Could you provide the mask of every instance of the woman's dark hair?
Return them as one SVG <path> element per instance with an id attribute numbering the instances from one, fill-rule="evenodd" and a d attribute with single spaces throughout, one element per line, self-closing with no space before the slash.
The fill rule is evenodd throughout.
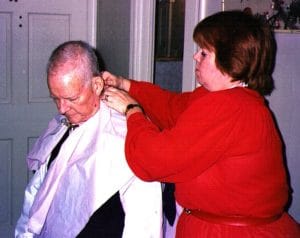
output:
<path id="1" fill-rule="evenodd" d="M 194 30 L 193 37 L 195 42 L 202 48 L 215 52 L 216 58 L 216 67 L 222 72 L 227 74 L 233 78 L 233 81 L 240 81 L 246 83 L 250 89 L 256 90 L 263 95 L 270 94 L 274 87 L 272 76 L 274 66 L 276 50 L 276 45 L 273 33 L 269 25 L 260 18 L 254 16 L 244 12 L 243 11 L 226 11 L 217 13 L 206 18 L 197 24 Z"/>

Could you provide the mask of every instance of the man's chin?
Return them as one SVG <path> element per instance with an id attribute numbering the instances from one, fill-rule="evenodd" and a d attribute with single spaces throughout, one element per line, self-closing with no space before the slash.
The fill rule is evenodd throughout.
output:
<path id="1" fill-rule="evenodd" d="M 71 117 L 73 116 L 68 116 L 66 115 L 67 118 L 69 123 L 72 124 L 79 124 L 80 123 L 80 119 L 79 118 Z"/>

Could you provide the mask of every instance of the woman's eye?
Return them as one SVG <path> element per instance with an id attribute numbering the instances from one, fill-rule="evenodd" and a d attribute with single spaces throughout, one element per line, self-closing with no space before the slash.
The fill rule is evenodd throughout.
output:
<path id="1" fill-rule="evenodd" d="M 203 51 L 201 51 L 201 56 L 204 57 L 208 54 L 207 53 Z"/>

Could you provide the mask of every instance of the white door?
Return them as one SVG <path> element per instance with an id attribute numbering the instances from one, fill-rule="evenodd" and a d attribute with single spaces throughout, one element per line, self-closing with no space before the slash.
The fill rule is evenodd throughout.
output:
<path id="1" fill-rule="evenodd" d="M 68 40 L 84 40 L 95 46 L 95 8 L 96 0 L 0 0 L 0 164 L 0 238 L 13 237 L 13 230 L 20 213 L 24 195 L 24 189 L 31 175 L 27 170 L 25 157 L 32 144 L 47 125 L 49 121 L 56 112 L 56 108 L 49 97 L 45 71 L 47 60 L 52 50 L 59 44 Z"/>

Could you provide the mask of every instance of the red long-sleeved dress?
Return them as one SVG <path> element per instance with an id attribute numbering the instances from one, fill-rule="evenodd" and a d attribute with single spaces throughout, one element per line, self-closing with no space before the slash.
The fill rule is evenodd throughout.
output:
<path id="1" fill-rule="evenodd" d="M 177 94 L 168 92 L 148 83 L 132 81 L 129 93 L 141 104 L 149 117 L 156 125 L 154 125 L 140 113 L 136 113 L 130 116 L 127 123 L 128 129 L 125 148 L 128 163 L 137 176 L 148 181 L 156 180 L 164 182 L 174 182 L 176 186 L 176 199 L 183 208 L 198 209 L 223 216 L 231 216 L 235 215 L 261 217 L 269 217 L 283 212 L 289 196 L 289 187 L 287 183 L 285 167 L 282 154 L 282 143 L 271 114 L 265 103 L 264 98 L 254 91 L 246 88 L 237 87 L 232 89 L 214 92 L 209 92 L 202 87 L 188 93 Z M 177 237 L 192 238 L 202 237 L 219 238 L 242 238 L 252 237 L 293 238 L 300 237 L 299 225 L 285 212 L 279 220 L 266 225 L 241 227 L 210 223 L 190 215 L 183 213 L 180 218 L 177 227 Z"/>

